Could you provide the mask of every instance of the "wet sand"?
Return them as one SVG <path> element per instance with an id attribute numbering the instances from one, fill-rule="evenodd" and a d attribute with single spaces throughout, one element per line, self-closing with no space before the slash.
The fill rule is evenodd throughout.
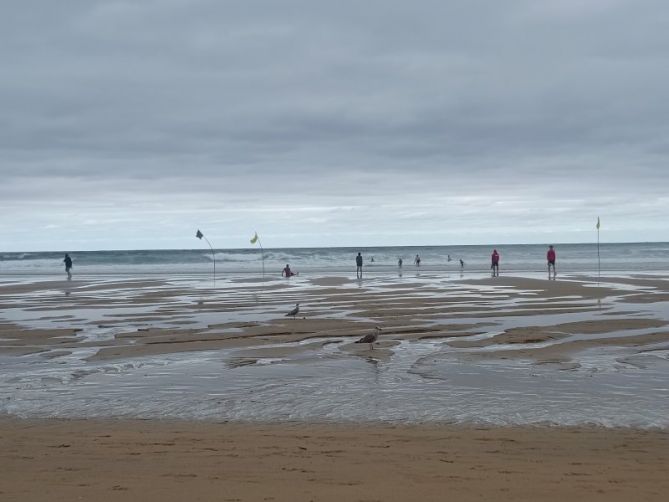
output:
<path id="1" fill-rule="evenodd" d="M 669 487 L 669 432 L 590 428 L 484 428 L 441 426 L 418 426 L 406 427 L 300 424 L 265 425 L 130 421 L 27 421 L 1 420 L 0 425 L 0 464 L 3 468 L 0 496 L 3 500 L 39 501 L 48 500 L 128 500 L 159 501 L 204 500 L 243 501 L 292 501 L 521 500 L 664 501 Z"/>
<path id="2" fill-rule="evenodd" d="M 669 280 L 657 276 L 609 278 L 597 284 L 591 277 L 554 281 L 521 277 L 443 280 L 438 276 L 421 275 L 356 281 L 346 277 L 294 278 L 290 281 L 263 281 L 253 278 L 219 281 L 214 287 L 165 281 L 44 281 L 0 286 L 0 307 L 7 309 L 4 319 L 0 317 L 0 354 L 63 353 L 84 347 L 96 347 L 89 360 L 110 360 L 193 351 L 204 351 L 288 343 L 283 355 L 311 349 L 309 345 L 298 346 L 294 343 L 312 338 L 357 340 L 378 326 L 384 328 L 374 353 L 379 357 L 403 340 L 445 339 L 452 348 L 501 347 L 504 359 L 515 355 L 545 361 L 547 352 L 550 359 L 572 360 L 580 348 L 623 344 L 650 345 L 669 339 L 669 315 L 648 317 L 640 313 L 639 304 L 666 304 Z M 532 324 L 540 317 L 575 315 L 574 322 Z M 361 347 L 343 343 L 341 353 L 371 355 Z M 297 319 L 286 318 L 283 314 L 301 301 L 301 311 Z M 88 334 L 111 329 L 115 335 L 102 339 Z M 526 344 L 536 344 L 536 350 L 514 350 Z M 620 331 L 630 331 L 626 341 L 620 337 Z M 12 319 L 12 312 L 20 312 L 20 320 Z M 505 318 L 514 318 L 512 323 L 499 322 Z"/>

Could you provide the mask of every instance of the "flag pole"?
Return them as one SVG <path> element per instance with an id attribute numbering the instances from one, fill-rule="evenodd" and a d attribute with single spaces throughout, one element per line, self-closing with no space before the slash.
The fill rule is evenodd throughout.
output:
<path id="1" fill-rule="evenodd" d="M 261 250 L 262 272 L 262 276 L 264 279 L 265 272 L 264 255 L 264 251 L 260 239 L 259 242 L 259 246 Z"/>
<path id="2" fill-rule="evenodd" d="M 250 239 L 251 244 L 255 244 L 256 242 L 258 243 L 261 250 L 262 274 L 263 279 L 264 278 L 265 272 L 264 255 L 264 251 L 259 237 L 257 233 L 257 231 L 255 231 L 254 236 Z"/>
<path id="3" fill-rule="evenodd" d="M 197 239 L 204 239 L 206 241 L 210 248 L 212 254 L 213 264 L 213 275 L 214 281 L 215 283 L 216 277 L 216 268 L 215 253 L 211 244 L 204 234 L 198 229 L 196 235 Z"/>
<path id="4" fill-rule="evenodd" d="M 598 281 L 601 277 L 601 269 L 600 248 L 600 219 L 598 216 L 597 227 L 597 245 L 598 267 Z"/>

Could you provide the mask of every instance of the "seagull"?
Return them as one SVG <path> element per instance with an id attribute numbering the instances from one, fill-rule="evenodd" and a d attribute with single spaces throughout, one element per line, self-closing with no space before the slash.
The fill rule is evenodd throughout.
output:
<path id="1" fill-rule="evenodd" d="M 294 309 L 293 309 L 284 316 L 288 317 L 290 317 L 292 316 L 294 320 L 299 311 L 299 303 L 296 303 L 296 305 Z"/>
<path id="2" fill-rule="evenodd" d="M 373 350 L 373 343 L 377 340 L 379 335 L 382 331 L 382 329 L 378 326 L 376 326 L 374 332 L 366 335 L 354 343 L 369 343 L 370 345 L 370 350 Z"/>

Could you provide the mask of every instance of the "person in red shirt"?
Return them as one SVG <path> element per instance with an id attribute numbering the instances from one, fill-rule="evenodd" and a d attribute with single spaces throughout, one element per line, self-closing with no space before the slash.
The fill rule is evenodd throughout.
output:
<path id="1" fill-rule="evenodd" d="M 553 246 L 551 244 L 547 253 L 548 276 L 549 280 L 551 279 L 551 268 L 553 272 L 553 281 L 556 277 L 556 269 L 555 265 L 556 259 L 556 253 Z"/>
<path id="2" fill-rule="evenodd" d="M 500 257 L 496 249 L 494 249 L 492 254 L 491 257 L 491 262 L 492 276 L 494 277 L 499 276 L 499 263 Z"/>

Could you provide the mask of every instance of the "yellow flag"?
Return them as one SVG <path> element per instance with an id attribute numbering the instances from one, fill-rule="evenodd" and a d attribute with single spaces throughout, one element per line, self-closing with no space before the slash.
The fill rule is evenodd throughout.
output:
<path id="1" fill-rule="evenodd" d="M 596 227 L 598 231 L 600 228 L 600 219 L 598 216 L 597 224 Z"/>
<path id="2" fill-rule="evenodd" d="M 250 238 L 250 243 L 253 244 L 255 244 L 258 240 L 258 236 L 257 231 L 251 239 Z"/>

